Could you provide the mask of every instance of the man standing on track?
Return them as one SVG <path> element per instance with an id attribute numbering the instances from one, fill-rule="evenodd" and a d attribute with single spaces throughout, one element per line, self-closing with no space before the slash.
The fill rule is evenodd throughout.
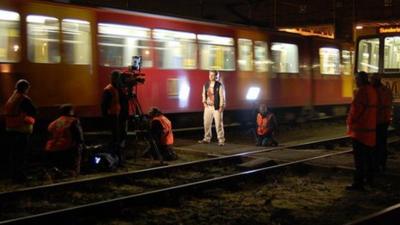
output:
<path id="1" fill-rule="evenodd" d="M 359 72 L 356 77 L 356 84 L 358 89 L 355 93 L 347 119 L 348 133 L 352 139 L 353 145 L 354 162 L 356 170 L 354 176 L 353 184 L 345 188 L 348 190 L 357 190 L 361 191 L 364 190 L 364 186 L 365 180 L 370 186 L 373 182 L 373 174 L 374 170 L 373 161 L 373 154 L 376 143 L 376 129 L 377 107 L 377 95 L 376 91 L 368 81 L 368 75 L 364 72 Z"/>
<path id="2" fill-rule="evenodd" d="M 225 105 L 225 90 L 223 84 L 217 80 L 219 80 L 219 72 L 215 70 L 211 70 L 209 73 L 209 81 L 203 86 L 202 95 L 202 102 L 204 106 L 204 138 L 198 142 L 204 144 L 211 143 L 212 133 L 211 129 L 212 125 L 212 121 L 215 120 L 215 124 L 218 140 L 218 146 L 224 146 L 225 140 L 224 136 L 223 117 L 223 112 Z"/>
<path id="3" fill-rule="evenodd" d="M 383 172 L 386 170 L 387 152 L 387 144 L 388 128 L 390 124 L 391 120 L 392 110 L 392 102 L 393 98 L 391 90 L 381 83 L 380 75 L 376 74 L 371 77 L 371 83 L 377 92 L 378 98 L 377 118 L 376 135 L 376 152 L 375 156 L 377 169 Z"/>
<path id="4" fill-rule="evenodd" d="M 17 182 L 24 182 L 26 179 L 26 167 L 30 138 L 33 131 L 33 126 L 35 122 L 35 118 L 34 117 L 37 113 L 36 107 L 33 105 L 32 101 L 27 94 L 30 88 L 30 83 L 26 80 L 22 79 L 17 81 L 14 92 L 8 100 L 5 106 L 5 119 L 8 142 L 6 149 L 8 150 L 9 168 L 13 180 Z"/>

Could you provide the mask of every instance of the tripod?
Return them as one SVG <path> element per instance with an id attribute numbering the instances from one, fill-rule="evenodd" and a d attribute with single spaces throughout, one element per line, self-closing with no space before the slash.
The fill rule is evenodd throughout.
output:
<path id="1" fill-rule="evenodd" d="M 156 142 L 156 141 L 151 132 L 150 129 L 148 122 L 142 110 L 142 108 L 138 99 L 137 94 L 137 85 L 133 85 L 135 86 L 128 88 L 129 98 L 131 103 L 129 107 L 133 107 L 134 113 L 135 111 L 132 121 L 137 127 L 136 126 L 135 133 L 136 141 L 138 142 L 139 137 L 139 133 L 143 139 L 147 143 L 149 147 L 144 153 L 145 154 L 149 151 L 154 151 L 156 154 L 160 162 L 162 165 L 164 160 Z M 135 154 L 135 161 L 137 158 L 138 151 L 136 149 Z"/>

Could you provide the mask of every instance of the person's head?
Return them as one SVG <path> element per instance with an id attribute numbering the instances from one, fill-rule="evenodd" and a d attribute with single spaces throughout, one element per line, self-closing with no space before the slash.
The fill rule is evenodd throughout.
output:
<path id="1" fill-rule="evenodd" d="M 268 112 L 268 108 L 266 104 L 260 104 L 259 109 L 259 113 L 264 114 Z"/>
<path id="2" fill-rule="evenodd" d="M 356 76 L 356 83 L 357 87 L 359 87 L 369 84 L 368 77 L 367 73 L 363 71 L 359 72 Z"/>
<path id="3" fill-rule="evenodd" d="M 113 72 L 112 70 L 111 77 L 111 84 L 115 87 L 119 87 L 120 85 L 121 76 L 121 72 L 118 70 L 114 70 Z"/>
<path id="4" fill-rule="evenodd" d="M 73 116 L 74 114 L 74 110 L 72 105 L 70 104 L 64 104 L 59 107 L 59 115 L 62 116 Z"/>
<path id="5" fill-rule="evenodd" d="M 214 81 L 219 80 L 219 72 L 216 70 L 210 70 L 209 73 L 209 79 L 210 81 Z"/>
<path id="6" fill-rule="evenodd" d="M 149 111 L 148 114 L 150 118 L 156 117 L 162 115 L 162 113 L 160 109 L 156 107 L 152 107 Z"/>
<path id="7" fill-rule="evenodd" d="M 372 75 L 370 80 L 372 85 L 375 86 L 379 86 L 383 83 L 381 83 L 381 78 L 379 74 L 374 74 Z"/>
<path id="8" fill-rule="evenodd" d="M 30 87 L 30 83 L 28 81 L 24 79 L 21 79 L 16 82 L 15 89 L 18 91 L 16 92 L 23 93 L 27 93 Z"/>

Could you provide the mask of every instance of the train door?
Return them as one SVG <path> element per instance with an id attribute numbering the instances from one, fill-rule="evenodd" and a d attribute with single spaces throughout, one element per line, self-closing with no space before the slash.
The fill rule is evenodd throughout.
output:
<path id="1" fill-rule="evenodd" d="M 393 123 L 398 125 L 400 118 L 400 46 L 400 33 L 391 34 L 370 36 L 360 37 L 357 42 L 356 57 L 356 64 L 355 71 L 357 72 L 364 71 L 370 74 L 380 74 L 382 78 L 382 83 L 388 87 L 392 91 L 394 104 L 393 111 Z"/>

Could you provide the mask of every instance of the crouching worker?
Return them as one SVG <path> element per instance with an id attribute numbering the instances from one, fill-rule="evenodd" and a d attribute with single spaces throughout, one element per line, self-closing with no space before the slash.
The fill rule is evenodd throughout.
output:
<path id="1" fill-rule="evenodd" d="M 259 146 L 277 146 L 278 142 L 274 139 L 274 136 L 277 130 L 277 122 L 275 117 L 273 113 L 269 111 L 266 105 L 262 103 L 259 107 L 259 114 L 258 112 L 256 122 L 257 122 L 256 137 L 256 145 Z"/>
<path id="2" fill-rule="evenodd" d="M 149 112 L 149 116 L 151 120 L 150 125 L 150 133 L 156 145 L 157 149 L 152 148 L 150 153 L 153 158 L 158 158 L 159 153 L 164 160 L 176 160 L 177 156 L 173 149 L 174 139 L 172 129 L 172 125 L 169 119 L 163 115 L 160 109 L 153 107 Z"/>
<path id="3" fill-rule="evenodd" d="M 72 105 L 68 104 L 60 106 L 60 117 L 55 120 L 48 126 L 48 130 L 51 136 L 46 145 L 45 149 L 48 161 L 51 165 L 66 171 L 71 172 L 71 175 L 75 176 L 79 175 L 80 171 L 82 150 L 84 142 L 82 129 L 78 118 L 74 116 L 74 111 Z"/>

